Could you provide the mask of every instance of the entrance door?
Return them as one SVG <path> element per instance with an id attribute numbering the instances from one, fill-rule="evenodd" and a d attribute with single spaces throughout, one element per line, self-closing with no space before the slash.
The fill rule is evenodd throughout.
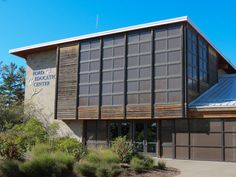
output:
<path id="1" fill-rule="evenodd" d="M 157 122 L 155 121 L 137 121 L 139 122 L 134 121 L 134 131 L 133 129 L 134 135 L 134 139 L 133 139 L 135 147 L 138 152 L 152 155 L 156 156 L 157 152 Z"/>

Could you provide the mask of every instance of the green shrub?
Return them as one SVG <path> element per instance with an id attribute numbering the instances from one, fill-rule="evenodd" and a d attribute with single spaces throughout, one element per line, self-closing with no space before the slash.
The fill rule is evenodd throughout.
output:
<path id="1" fill-rule="evenodd" d="M 152 169 L 154 165 L 154 161 L 151 157 L 147 156 L 140 155 L 136 155 L 136 156 L 132 158 L 130 165 L 132 170 L 138 173 L 143 172 L 141 171 Z"/>
<path id="2" fill-rule="evenodd" d="M 33 147 L 31 151 L 33 156 L 37 157 L 38 156 L 44 153 L 48 153 L 46 154 L 54 152 L 55 149 L 50 145 L 48 144 L 37 144 L 37 145 Z"/>
<path id="3" fill-rule="evenodd" d="M 124 171 L 124 170 L 120 165 L 116 164 L 111 164 L 110 167 L 111 171 L 110 169 L 110 175 L 111 177 L 115 177 L 125 172 Z"/>
<path id="4" fill-rule="evenodd" d="M 133 157 L 130 163 L 130 166 L 132 170 L 138 173 L 140 173 L 145 170 L 145 165 L 144 160 L 137 157 Z"/>
<path id="5" fill-rule="evenodd" d="M 163 170 L 167 169 L 166 168 L 166 162 L 162 160 L 159 160 L 157 163 L 157 168 Z"/>
<path id="6" fill-rule="evenodd" d="M 110 169 L 108 165 L 106 164 L 107 165 L 104 164 L 102 165 L 100 165 L 96 170 L 96 176 L 99 177 L 110 177 L 111 176 L 110 171 Z"/>
<path id="7" fill-rule="evenodd" d="M 126 136 L 122 137 L 120 137 L 116 138 L 112 144 L 111 148 L 113 152 L 117 154 L 119 157 L 121 161 L 122 162 L 126 163 L 130 162 L 131 159 L 133 155 L 133 146 L 129 143 L 127 141 Z"/>
<path id="8" fill-rule="evenodd" d="M 99 153 L 98 151 L 94 150 L 93 150 L 89 152 L 85 158 L 88 162 L 96 164 L 97 163 L 101 163 L 102 159 L 102 158 Z"/>
<path id="9" fill-rule="evenodd" d="M 119 163 L 120 161 L 119 156 L 110 150 L 108 149 L 103 149 L 101 150 L 100 150 L 98 154 L 99 154 L 102 159 L 102 161 L 109 164 L 114 163 Z"/>
<path id="10" fill-rule="evenodd" d="M 36 144 L 40 143 L 44 143 L 48 141 L 49 136 L 46 129 L 40 121 L 34 118 L 30 118 L 29 120 L 22 124 L 16 125 L 11 129 L 11 132 L 18 134 L 19 131 L 20 133 L 26 136 L 27 136 L 27 145 L 29 150 Z"/>
<path id="11" fill-rule="evenodd" d="M 57 177 L 62 177 L 70 175 L 73 171 L 74 157 L 67 154 L 68 153 L 58 152 L 60 151 L 49 154 L 50 153 L 44 153 L 31 160 L 24 163 L 20 166 L 21 171 L 25 174 L 26 177 L 41 177 L 43 176 L 48 177 L 46 176 L 52 177 L 50 176 Z"/>
<path id="12" fill-rule="evenodd" d="M 80 161 L 82 162 L 77 162 L 75 165 L 75 166 L 74 170 L 76 174 L 77 173 L 86 177 L 93 177 L 97 175 L 95 175 L 96 173 L 96 169 L 97 169 L 95 165 L 87 161 Z"/>
<path id="13" fill-rule="evenodd" d="M 68 137 L 62 137 L 64 138 L 60 138 L 56 140 L 55 141 L 53 146 L 55 146 L 55 148 L 64 152 L 66 152 L 73 155 L 77 160 L 79 160 L 84 157 L 87 153 L 87 150 L 85 146 L 80 142 L 77 139 Z"/>
<path id="14" fill-rule="evenodd" d="M 0 136 L 0 156 L 4 158 L 5 159 L 11 159 L 22 160 L 24 156 L 24 154 L 27 150 L 27 137 L 19 135 L 15 135 L 8 133 L 1 133 Z"/>
<path id="15" fill-rule="evenodd" d="M 19 166 L 20 162 L 13 160 L 4 160 L 6 161 L 2 161 L 0 164 L 0 176 L 9 177 L 23 177 L 23 175 L 19 168 Z"/>

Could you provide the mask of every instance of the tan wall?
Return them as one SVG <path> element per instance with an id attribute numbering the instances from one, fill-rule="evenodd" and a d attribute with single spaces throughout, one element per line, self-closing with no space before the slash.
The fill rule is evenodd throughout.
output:
<path id="1" fill-rule="evenodd" d="M 35 116 L 43 121 L 47 125 L 54 122 L 58 123 L 60 128 L 58 132 L 60 136 L 73 136 L 80 139 L 82 138 L 83 122 L 81 121 L 77 121 L 73 124 L 70 122 L 66 123 L 62 121 L 56 120 L 54 119 L 55 113 L 55 97 L 56 75 L 56 50 L 48 51 L 29 55 L 27 58 L 26 79 L 25 96 L 26 112 Z"/>

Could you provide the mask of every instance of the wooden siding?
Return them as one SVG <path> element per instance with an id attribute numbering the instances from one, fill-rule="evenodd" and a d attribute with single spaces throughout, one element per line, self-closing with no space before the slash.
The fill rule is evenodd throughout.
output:
<path id="1" fill-rule="evenodd" d="M 99 116 L 99 111 L 98 107 L 79 107 L 78 109 L 79 113 L 78 115 L 79 119 L 97 119 L 99 118 L 98 114 Z"/>
<path id="2" fill-rule="evenodd" d="M 101 109 L 101 119 L 124 119 L 124 107 L 122 106 L 102 106 Z"/>
<path id="3" fill-rule="evenodd" d="M 154 110 L 155 114 L 155 118 L 181 118 L 182 116 L 182 104 L 176 104 L 160 105 L 156 104 Z"/>
<path id="4" fill-rule="evenodd" d="M 126 107 L 127 111 L 126 116 L 127 114 L 127 119 L 150 119 L 151 117 L 151 105 L 129 105 Z"/>
<path id="5" fill-rule="evenodd" d="M 188 109 L 188 117 L 191 118 L 220 118 L 224 117 L 225 118 L 236 118 L 236 108 L 201 108 L 203 109 L 191 108 L 193 109 Z"/>
<path id="6" fill-rule="evenodd" d="M 57 105 L 56 114 L 57 114 L 56 118 L 59 119 L 76 119 L 77 117 L 77 85 L 78 69 L 77 65 L 78 57 L 78 45 L 74 44 L 72 44 L 65 46 L 61 46 L 59 50 L 58 72 L 57 95 Z"/>

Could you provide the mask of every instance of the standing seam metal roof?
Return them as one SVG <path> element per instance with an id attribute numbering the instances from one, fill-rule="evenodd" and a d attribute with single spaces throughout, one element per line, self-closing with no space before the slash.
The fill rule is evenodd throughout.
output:
<path id="1" fill-rule="evenodd" d="M 224 107 L 236 107 L 236 74 L 226 74 L 221 76 L 220 75 L 219 82 L 209 89 L 204 93 L 196 99 L 189 104 L 189 108 L 205 108 Z"/>

